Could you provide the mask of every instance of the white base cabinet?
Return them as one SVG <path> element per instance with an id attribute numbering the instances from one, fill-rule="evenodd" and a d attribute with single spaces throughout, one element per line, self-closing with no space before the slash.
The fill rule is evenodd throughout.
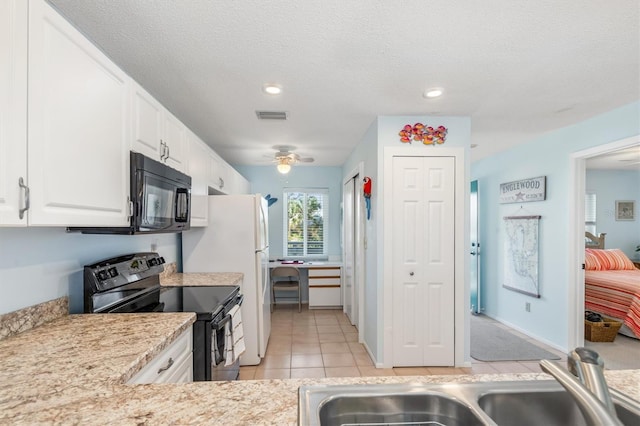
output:
<path id="1" fill-rule="evenodd" d="M 193 381 L 193 346 L 192 327 L 189 327 L 184 333 L 152 360 L 141 370 L 126 383 L 130 384 L 161 383 L 189 383 Z"/>
<path id="2" fill-rule="evenodd" d="M 312 267 L 308 268 L 309 298 L 309 308 L 332 307 L 338 307 L 342 306 L 341 297 L 341 267 L 328 266 L 326 267 Z"/>

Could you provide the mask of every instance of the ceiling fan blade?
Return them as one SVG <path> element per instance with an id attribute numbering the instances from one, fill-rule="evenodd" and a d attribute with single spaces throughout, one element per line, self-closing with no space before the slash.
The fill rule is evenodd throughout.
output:
<path id="1" fill-rule="evenodd" d="M 308 157 L 302 157 L 298 159 L 299 162 L 310 163 L 314 161 L 314 158 Z"/>

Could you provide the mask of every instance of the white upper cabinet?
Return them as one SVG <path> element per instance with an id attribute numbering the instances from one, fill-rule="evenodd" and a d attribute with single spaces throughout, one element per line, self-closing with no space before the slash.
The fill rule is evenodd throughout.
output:
<path id="1" fill-rule="evenodd" d="M 209 186 L 213 189 L 216 194 L 228 194 L 228 171 L 229 167 L 227 163 L 212 150 L 210 153 L 210 165 Z"/>
<path id="2" fill-rule="evenodd" d="M 187 144 L 186 135 L 187 130 L 186 126 L 179 121 L 176 117 L 172 115 L 169 111 L 165 110 L 164 113 L 164 133 L 162 142 L 165 148 L 164 158 L 164 162 L 171 167 L 181 171 L 186 171 Z"/>
<path id="3" fill-rule="evenodd" d="M 19 185 L 21 178 L 24 186 L 28 185 L 27 166 L 27 3 L 22 0 L 5 0 L 0 3 L 0 63 L 4 64 L 0 68 L 0 225 L 19 226 L 27 226 L 27 216 L 24 212 L 20 219 L 20 210 L 26 206 L 26 188 Z"/>
<path id="4" fill-rule="evenodd" d="M 164 163 L 175 169 L 185 172 L 187 169 L 186 165 L 187 149 L 187 139 L 186 135 L 187 129 L 180 121 L 167 110 L 152 96 L 137 83 L 132 82 L 133 134 L 131 149 L 153 159 Z"/>
<path id="5" fill-rule="evenodd" d="M 28 94 L 28 157 L 31 206 L 29 216 L 29 225 L 114 226 L 126 226 L 128 222 L 128 155 L 130 124 L 129 77 L 43 0 L 29 1 Z"/>
<path id="6" fill-rule="evenodd" d="M 187 130 L 188 150 L 188 174 L 192 179 L 192 185 L 191 192 L 192 196 L 191 207 L 191 222 L 191 227 L 208 226 L 208 203 L 207 199 L 208 193 L 208 185 L 210 168 L 209 157 L 210 148 L 203 143 L 196 135 Z"/>
<path id="7" fill-rule="evenodd" d="M 163 113 L 164 109 L 160 103 L 134 81 L 132 84 L 132 106 L 133 114 L 132 123 L 133 125 L 131 149 L 153 159 L 160 160 L 161 154 L 161 149 L 164 145 L 161 146 L 163 122 Z"/>

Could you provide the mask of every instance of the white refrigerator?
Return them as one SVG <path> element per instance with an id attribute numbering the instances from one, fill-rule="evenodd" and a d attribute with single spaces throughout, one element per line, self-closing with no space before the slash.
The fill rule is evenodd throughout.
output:
<path id="1" fill-rule="evenodd" d="M 240 358 L 240 365 L 258 365 L 265 354 L 271 328 L 271 307 L 269 265 L 267 201 L 259 194 L 253 195 L 217 195 L 208 197 L 208 226 L 203 228 L 193 228 L 182 233 L 182 249 L 183 269 L 184 273 L 209 272 L 241 272 L 245 275 L 241 285 L 241 292 L 244 296 L 241 311 L 246 350 Z"/>

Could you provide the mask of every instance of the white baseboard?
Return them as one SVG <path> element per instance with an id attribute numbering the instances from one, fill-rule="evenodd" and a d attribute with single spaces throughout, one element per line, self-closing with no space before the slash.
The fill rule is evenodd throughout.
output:
<path id="1" fill-rule="evenodd" d="M 527 336 L 553 348 L 564 353 L 568 352 L 567 349 L 560 346 L 555 343 L 551 342 L 546 339 L 531 333 L 527 330 L 522 329 L 522 328 L 507 321 L 502 318 L 498 317 L 491 317 L 485 313 L 484 315 L 497 321 Z"/>

